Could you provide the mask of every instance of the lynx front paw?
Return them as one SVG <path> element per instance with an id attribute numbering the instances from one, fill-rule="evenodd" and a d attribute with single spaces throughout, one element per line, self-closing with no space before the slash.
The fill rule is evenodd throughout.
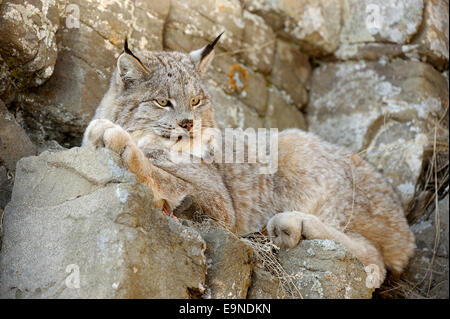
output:
<path id="1" fill-rule="evenodd" d="M 84 136 L 83 145 L 93 145 L 97 147 L 105 147 L 119 154 L 121 154 L 125 151 L 126 147 L 132 143 L 132 139 L 130 135 L 124 130 L 119 126 L 106 119 L 98 119 L 91 122 L 87 128 Z"/>
<path id="2" fill-rule="evenodd" d="M 273 239 L 276 246 L 292 248 L 298 245 L 303 236 L 308 239 L 316 238 L 322 226 L 320 220 L 314 215 L 297 212 L 283 212 L 285 213 L 280 213 L 272 217 L 267 224 L 267 229 L 269 234 Z"/>

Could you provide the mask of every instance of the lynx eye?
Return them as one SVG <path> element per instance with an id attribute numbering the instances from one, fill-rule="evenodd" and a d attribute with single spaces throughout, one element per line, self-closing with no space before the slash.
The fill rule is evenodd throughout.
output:
<path id="1" fill-rule="evenodd" d="M 199 105 L 200 101 L 200 99 L 196 97 L 192 98 L 191 98 L 190 102 L 191 106 L 195 106 Z"/>
<path id="2" fill-rule="evenodd" d="M 163 107 L 167 107 L 172 106 L 171 102 L 169 100 L 165 99 L 155 99 L 154 102 L 159 106 Z"/>

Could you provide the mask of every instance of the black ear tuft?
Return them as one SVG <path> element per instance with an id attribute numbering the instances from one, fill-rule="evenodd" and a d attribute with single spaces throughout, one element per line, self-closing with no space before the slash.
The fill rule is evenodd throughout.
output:
<path id="1" fill-rule="evenodd" d="M 127 88 L 132 87 L 136 83 L 146 80 L 151 73 L 138 57 L 134 55 L 132 51 L 129 49 L 127 40 L 125 37 L 124 44 L 124 52 L 118 57 L 117 64 L 118 76 L 117 80 L 123 83 L 124 87 Z"/>
<path id="2" fill-rule="evenodd" d="M 125 53 L 133 55 L 133 53 L 129 50 L 128 46 L 128 42 L 127 38 L 125 38 L 124 43 L 124 51 Z"/>
<path id="3" fill-rule="evenodd" d="M 128 42 L 127 38 L 125 38 L 124 43 L 124 53 L 128 54 L 135 58 L 138 62 L 142 64 L 141 60 L 130 50 L 128 46 Z"/>
<path id="4" fill-rule="evenodd" d="M 222 35 L 223 35 L 224 31 L 217 36 L 217 37 L 212 43 L 208 44 L 202 52 L 201 56 L 201 60 L 207 56 L 212 51 Z"/>

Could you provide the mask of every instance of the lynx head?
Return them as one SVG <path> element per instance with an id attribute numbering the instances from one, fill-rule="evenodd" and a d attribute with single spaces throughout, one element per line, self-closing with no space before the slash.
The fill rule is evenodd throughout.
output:
<path id="1" fill-rule="evenodd" d="M 105 117 L 118 124 L 130 133 L 139 147 L 166 147 L 170 149 L 184 150 L 198 143 L 208 143 L 208 138 L 202 135 L 206 128 L 215 128 L 214 111 L 209 96 L 204 87 L 202 79 L 214 56 L 214 48 L 221 35 L 219 35 L 213 42 L 200 49 L 187 54 L 179 52 L 153 52 L 145 51 L 135 54 L 129 49 L 126 40 L 123 53 L 117 59 L 117 67 L 113 76 L 110 89 L 104 99 L 108 102 L 103 104 L 112 105 L 111 109 Z"/>

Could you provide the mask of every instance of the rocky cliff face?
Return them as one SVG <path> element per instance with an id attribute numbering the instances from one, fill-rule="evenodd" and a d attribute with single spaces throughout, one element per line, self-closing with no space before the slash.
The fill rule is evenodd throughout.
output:
<path id="1" fill-rule="evenodd" d="M 201 47 L 225 31 L 206 81 L 215 104 L 218 124 L 222 127 L 252 127 L 303 128 L 361 155 L 387 176 L 401 196 L 413 230 L 418 238 L 418 253 L 400 283 L 388 288 L 405 291 L 402 284 L 411 283 L 415 293 L 401 295 L 409 297 L 448 297 L 448 258 L 448 209 L 440 208 L 448 197 L 448 118 L 449 0 L 244 0 L 196 1 L 16 0 L 0 1 L 0 235 L 3 209 L 4 238 L 0 257 L 1 271 L 0 292 L 7 297 L 131 297 L 135 296 L 168 297 L 286 297 L 286 286 L 294 284 L 304 297 L 364 297 L 368 294 L 355 281 L 330 290 L 321 267 L 312 269 L 323 290 L 315 291 L 303 281 L 289 282 L 274 279 L 274 275 L 257 260 L 255 248 L 212 225 L 177 225 L 150 209 L 151 194 L 116 164 L 112 154 L 94 155 L 92 150 L 61 150 L 79 145 L 84 130 L 106 90 L 125 36 L 134 50 L 179 50 L 184 52 Z M 318 243 L 306 243 L 290 254 L 308 258 L 308 248 L 317 250 L 313 258 L 333 260 L 330 269 L 351 269 L 357 262 L 339 253 L 329 255 Z M 75 270 L 64 268 L 71 264 L 78 265 L 86 289 L 68 289 L 64 282 Z M 166 261 L 162 255 L 170 253 L 178 256 L 166 271 L 167 277 L 158 275 Z M 284 267 L 299 275 L 299 265 L 286 261 L 281 251 L 277 257 Z M 92 161 L 91 169 L 70 157 L 76 154 Z M 105 266 L 113 276 L 100 273 Z M 8 292 L 2 287 L 18 287 Z M 45 150 L 52 151 L 30 159 Z M 226 259 L 230 267 L 221 266 Z M 170 237 L 172 241 L 157 240 Z"/>

